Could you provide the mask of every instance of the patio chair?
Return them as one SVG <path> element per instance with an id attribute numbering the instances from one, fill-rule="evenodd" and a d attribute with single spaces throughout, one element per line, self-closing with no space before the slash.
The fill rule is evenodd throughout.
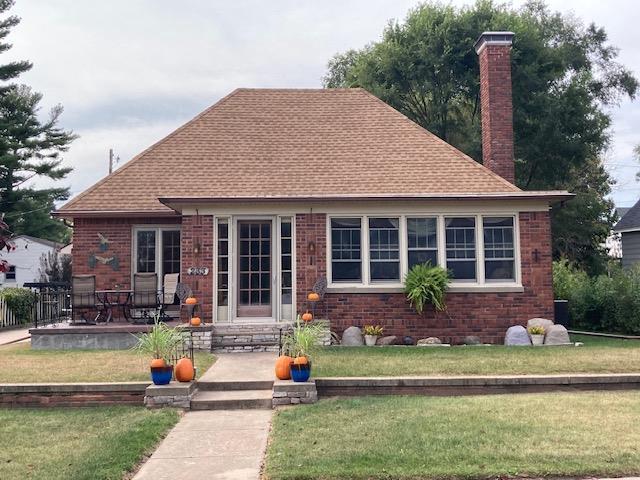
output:
<path id="1" fill-rule="evenodd" d="M 171 320 L 171 317 L 166 313 L 167 307 L 173 305 L 175 301 L 177 291 L 179 275 L 177 272 L 173 274 L 165 274 L 164 279 L 161 307 L 160 308 L 160 315 L 163 321 Z"/>
<path id="2" fill-rule="evenodd" d="M 71 323 L 75 323 L 75 314 L 79 309 L 84 310 L 99 310 L 94 320 L 90 323 L 85 316 L 85 311 L 81 315 L 81 320 L 86 324 L 95 324 L 101 316 L 101 305 L 98 304 L 96 293 L 96 279 L 95 275 L 73 275 L 71 285 Z"/>
<path id="3" fill-rule="evenodd" d="M 141 320 L 145 323 L 153 323 L 155 315 L 159 312 L 161 304 L 157 289 L 157 283 L 158 277 L 156 273 L 134 273 L 132 306 L 131 304 L 132 313 L 132 320 Z"/>

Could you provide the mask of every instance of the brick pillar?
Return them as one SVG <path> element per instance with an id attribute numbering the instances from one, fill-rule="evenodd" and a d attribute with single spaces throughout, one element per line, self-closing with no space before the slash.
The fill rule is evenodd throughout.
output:
<path id="1" fill-rule="evenodd" d="M 327 246 L 326 235 L 326 214 L 296 214 L 296 274 L 297 312 L 299 313 L 306 308 L 306 297 L 313 287 L 317 279 L 327 274 L 326 265 L 326 250 Z M 326 301 L 319 305 L 319 310 L 316 312 L 317 316 L 326 315 Z M 310 249 L 312 243 L 315 248 L 315 254 L 311 254 Z"/>
<path id="2" fill-rule="evenodd" d="M 201 215 L 191 215 L 182 217 L 181 244 L 181 282 L 191 287 L 200 307 L 199 314 L 203 322 L 211 323 L 213 316 L 213 286 L 214 280 L 213 276 L 215 272 L 213 255 L 214 249 L 214 233 L 213 229 L 214 221 L 213 216 Z M 205 267 L 209 269 L 208 275 L 188 275 L 187 270 L 191 267 Z M 183 309 L 183 319 L 186 319 L 186 309 Z"/>
<path id="3" fill-rule="evenodd" d="M 494 172 L 513 184 L 515 180 L 514 165 L 514 149 L 512 107 L 511 56 L 510 55 L 513 33 L 509 32 L 484 32 L 474 46 L 479 56 L 482 130 L 483 164 Z"/>

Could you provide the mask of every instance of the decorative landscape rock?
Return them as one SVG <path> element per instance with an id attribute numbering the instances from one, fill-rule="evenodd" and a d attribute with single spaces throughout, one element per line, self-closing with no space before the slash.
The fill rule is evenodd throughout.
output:
<path id="1" fill-rule="evenodd" d="M 415 343 L 413 337 L 409 336 L 404 336 L 403 339 L 403 344 L 406 345 L 414 345 Z"/>
<path id="2" fill-rule="evenodd" d="M 387 345 L 395 345 L 397 341 L 398 337 L 396 336 L 385 336 L 378 339 L 377 344 L 378 345 L 386 346 Z"/>
<path id="3" fill-rule="evenodd" d="M 508 328 L 505 337 L 504 344 L 507 346 L 528 346 L 532 345 L 531 340 L 527 332 L 526 328 L 520 325 L 516 325 Z"/>
<path id="4" fill-rule="evenodd" d="M 364 345 L 364 340 L 363 335 L 361 329 L 355 326 L 351 326 L 344 330 L 341 342 L 342 346 L 360 346 Z"/>
<path id="5" fill-rule="evenodd" d="M 544 342 L 545 345 L 558 345 L 569 344 L 571 343 L 567 329 L 563 325 L 555 324 L 550 327 L 546 332 Z"/>
<path id="6" fill-rule="evenodd" d="M 540 326 L 544 328 L 545 332 L 551 327 L 554 325 L 553 321 L 547 319 L 541 318 L 532 318 L 527 321 L 527 329 L 533 326 Z"/>
<path id="7" fill-rule="evenodd" d="M 470 335 L 471 336 L 465 336 L 461 342 L 465 345 L 480 345 L 481 341 L 479 337 Z"/>
<path id="8" fill-rule="evenodd" d="M 421 346 L 428 345 L 438 345 L 442 344 L 442 340 L 436 337 L 429 337 L 427 338 L 418 340 L 417 345 Z"/>

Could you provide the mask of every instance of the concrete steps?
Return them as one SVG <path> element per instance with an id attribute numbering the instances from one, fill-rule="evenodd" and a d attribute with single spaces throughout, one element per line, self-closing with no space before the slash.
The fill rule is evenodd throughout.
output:
<path id="1" fill-rule="evenodd" d="M 231 391 L 254 390 L 272 390 L 274 382 L 273 380 L 254 380 L 232 381 L 227 380 L 225 381 L 202 381 L 198 382 L 198 389 L 201 391 Z"/>
<path id="2" fill-rule="evenodd" d="M 211 391 L 199 390 L 191 400 L 191 410 L 224 410 L 247 409 L 272 409 L 272 390 L 240 390 L 218 391 Z"/>

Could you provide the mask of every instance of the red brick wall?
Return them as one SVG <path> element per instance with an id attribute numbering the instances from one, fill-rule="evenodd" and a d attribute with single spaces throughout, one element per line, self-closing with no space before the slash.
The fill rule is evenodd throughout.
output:
<path id="1" fill-rule="evenodd" d="M 502 341 L 507 327 L 517 323 L 524 324 L 529 318 L 538 317 L 553 318 L 553 300 L 551 270 L 551 249 L 549 212 L 520 213 L 520 232 L 523 293 L 449 293 L 446 298 L 448 313 L 436 313 L 428 311 L 420 317 L 410 307 L 402 293 L 385 294 L 375 293 L 342 294 L 334 293 L 327 294 L 318 309 L 318 316 L 322 315 L 329 319 L 333 330 L 340 334 L 347 326 L 371 323 L 384 325 L 386 335 L 412 336 L 417 339 L 435 335 L 446 341 L 459 342 L 465 335 L 478 335 L 483 341 L 494 343 Z M 319 275 L 326 275 L 326 218 L 324 214 L 299 214 L 296 218 L 298 296 L 298 308 L 301 312 L 305 307 L 306 295 Z M 317 254 L 312 266 L 307 250 L 309 240 L 315 242 Z"/>
<path id="2" fill-rule="evenodd" d="M 182 216 L 181 243 L 181 272 L 180 281 L 190 286 L 194 295 L 198 300 L 200 308 L 199 314 L 203 322 L 210 323 L 212 319 L 214 271 L 214 262 L 213 258 L 214 246 L 214 216 Z M 209 273 L 205 276 L 191 276 L 186 274 L 189 267 L 209 267 Z M 195 247 L 198 247 L 198 253 L 194 252 Z"/>
<path id="3" fill-rule="evenodd" d="M 84 274 L 96 274 L 96 289 L 113 289 L 117 283 L 124 288 L 131 288 L 132 225 L 145 224 L 179 224 L 181 219 L 174 217 L 147 219 L 139 218 L 74 218 L 73 245 L 73 273 L 77 275 Z M 116 256 L 120 267 L 116 270 L 109 264 L 102 264 L 98 262 L 94 268 L 89 267 L 89 258 L 93 254 L 106 257 Z M 103 253 L 99 249 L 99 240 L 98 233 L 104 235 L 109 241 L 109 249 Z"/>
<path id="4" fill-rule="evenodd" d="M 513 183 L 514 179 L 514 149 L 512 110 L 511 58 L 509 45 L 486 45 L 479 54 L 480 70 L 481 104 L 483 164 L 494 172 Z"/>

